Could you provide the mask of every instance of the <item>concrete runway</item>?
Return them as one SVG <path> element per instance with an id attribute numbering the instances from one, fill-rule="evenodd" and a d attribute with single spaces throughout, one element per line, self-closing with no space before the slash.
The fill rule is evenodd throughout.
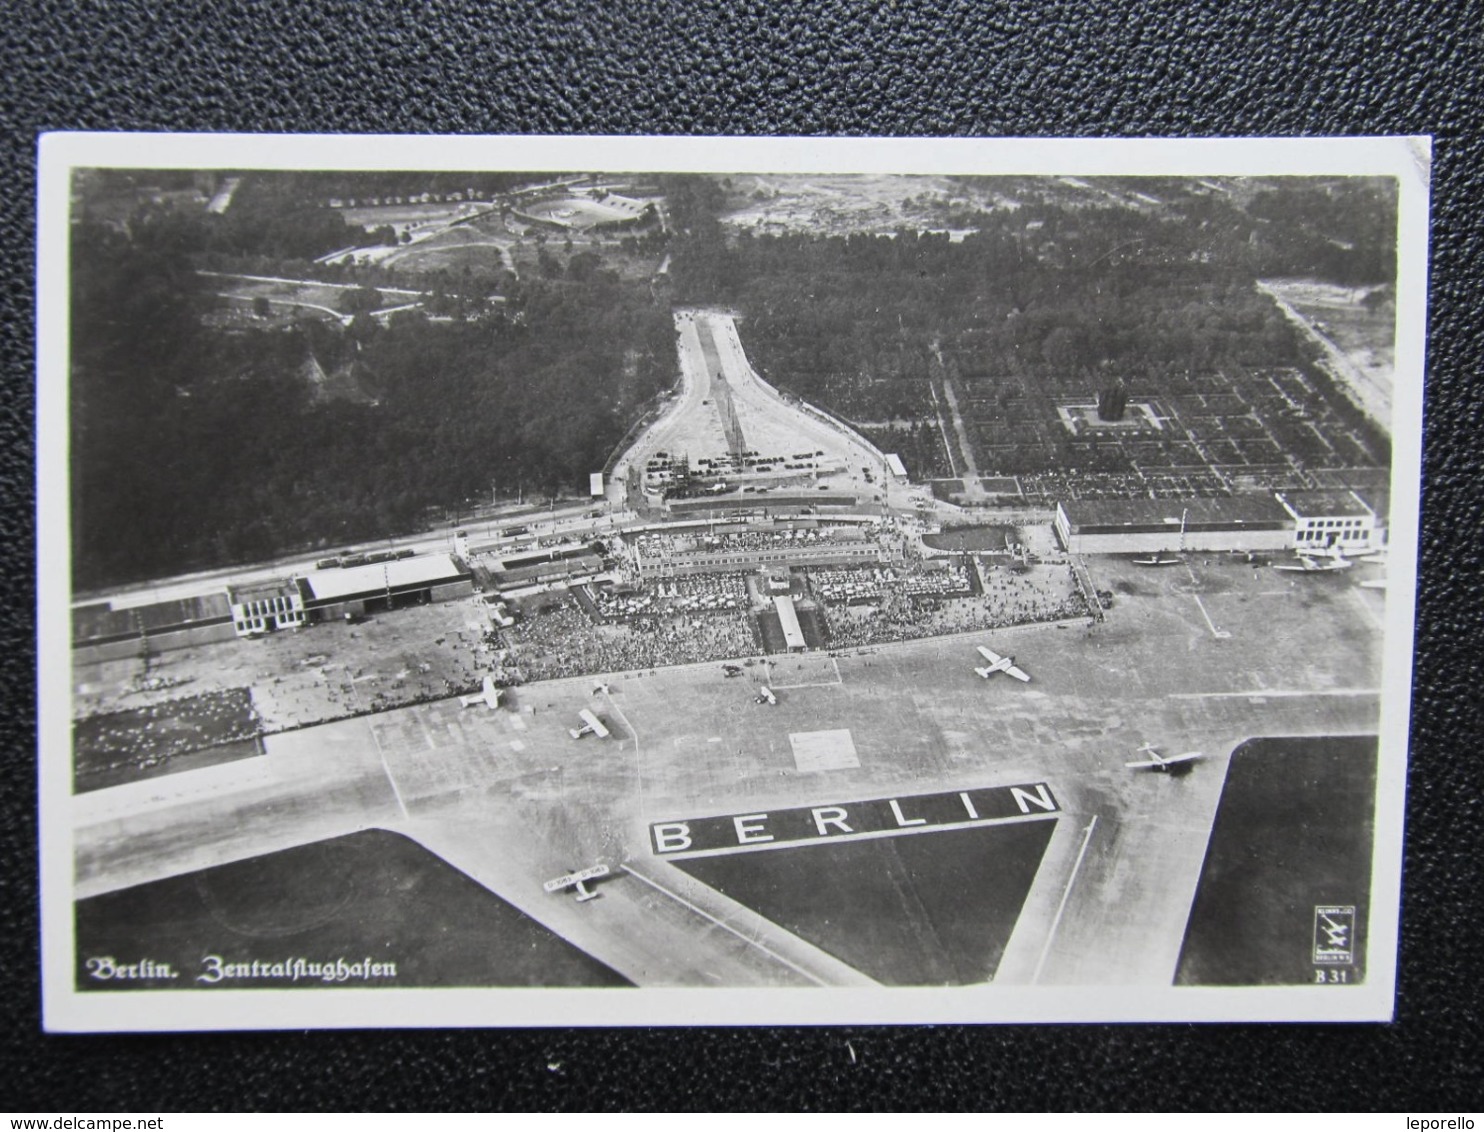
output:
<path id="1" fill-rule="evenodd" d="M 685 875 L 650 850 L 648 822 L 1020 783 L 1047 781 L 1064 811 L 996 976 L 999 983 L 1170 985 L 1229 753 L 1248 736 L 1371 733 L 1377 728 L 1380 637 L 1375 620 L 1385 596 L 1343 575 L 1295 577 L 1214 557 L 1151 571 L 1110 558 L 1088 560 L 1097 585 L 1118 595 L 1106 623 L 979 633 L 786 662 L 766 677 L 779 691 L 776 708 L 752 702 L 762 669 L 728 680 L 713 663 L 634 674 L 576 678 L 515 688 L 497 711 L 444 701 L 270 737 L 261 757 L 74 797 L 76 896 L 80 898 L 370 827 L 401 831 L 638 984 L 654 986 L 841 986 L 866 980 L 844 964 Z M 794 762 L 791 733 L 849 729 L 860 766 L 803 773 Z M 1122 765 L 1144 741 L 1209 754 L 1182 778 L 1127 770 Z M 583 904 L 541 890 L 543 880 L 599 860 L 614 868 L 598 900 Z M 976 642 L 1013 654 L 1033 678 L 1029 685 L 974 676 Z M 586 706 L 612 729 L 612 738 L 572 740 L 566 732 Z"/>

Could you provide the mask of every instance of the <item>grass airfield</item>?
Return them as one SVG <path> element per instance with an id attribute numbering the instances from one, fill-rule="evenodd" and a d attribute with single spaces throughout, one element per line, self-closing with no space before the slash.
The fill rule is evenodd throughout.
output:
<path id="1" fill-rule="evenodd" d="M 1185 566 L 1149 570 L 1112 557 L 1088 560 L 1098 586 L 1117 595 L 1106 623 L 1031 627 L 787 659 L 726 679 L 717 663 L 544 682 L 515 689 L 498 711 L 442 701 L 268 737 L 264 756 L 99 791 L 73 799 L 78 897 L 97 895 L 373 827 L 402 833 L 630 981 L 647 986 L 793 986 L 869 983 L 822 938 L 807 939 L 653 853 L 649 823 L 1045 781 L 1061 805 L 1032 869 L 1028 890 L 1006 897 L 1003 947 L 992 967 L 998 984 L 1171 986 L 1231 750 L 1250 737 L 1374 733 L 1378 712 L 1380 592 L 1357 588 L 1355 574 L 1300 576 L 1253 568 L 1234 557 L 1191 558 Z M 865 930 L 891 908 L 863 899 L 885 866 L 870 854 L 823 854 L 807 843 L 766 848 L 772 887 L 861 889 Z M 855 757 L 827 770 L 801 770 L 794 735 L 848 730 Z M 1167 751 L 1202 750 L 1208 755 L 1182 777 L 1129 771 L 1122 764 L 1146 740 Z M 542 891 L 542 881 L 600 860 L 614 870 L 587 904 Z M 891 862 L 896 915 L 922 917 L 923 897 L 943 898 L 928 874 Z M 977 678 L 975 644 L 1014 654 L 1033 682 Z M 943 873 L 962 887 L 995 861 L 976 848 Z M 570 738 L 580 708 L 591 708 L 612 731 L 610 739 Z M 764 679 L 777 693 L 776 707 L 753 702 Z M 807 905 L 797 892 L 782 894 L 794 910 Z M 931 828 L 899 836 L 934 838 Z"/>

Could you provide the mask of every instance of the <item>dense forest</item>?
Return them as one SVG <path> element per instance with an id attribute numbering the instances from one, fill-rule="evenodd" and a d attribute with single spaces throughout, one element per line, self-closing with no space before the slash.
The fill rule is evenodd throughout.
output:
<path id="1" fill-rule="evenodd" d="M 78 222 L 72 232 L 72 445 L 74 585 L 85 588 L 421 529 L 431 508 L 502 494 L 552 492 L 583 487 L 647 402 L 675 379 L 672 316 L 641 287 L 621 285 L 610 272 L 578 269 L 525 283 L 487 313 L 435 322 L 415 311 L 393 316 L 386 326 L 360 315 L 347 328 L 312 321 L 287 328 L 218 329 L 202 318 L 213 304 L 193 270 L 227 238 L 219 217 L 146 207 L 126 227 Z M 259 230 L 252 248 L 300 261 L 342 237 L 333 211 L 304 209 L 299 223 Z M 303 375 L 311 357 L 325 372 L 349 369 L 366 396 L 358 401 L 320 399 Z"/>

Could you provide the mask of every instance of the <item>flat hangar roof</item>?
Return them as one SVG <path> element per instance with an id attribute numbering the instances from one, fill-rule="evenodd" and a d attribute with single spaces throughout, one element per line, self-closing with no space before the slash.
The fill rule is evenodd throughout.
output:
<path id="1" fill-rule="evenodd" d="M 1178 530 L 1183 521 L 1188 529 L 1240 527 L 1264 527 L 1289 523 L 1290 515 L 1271 495 L 1245 495 L 1232 497 L 1179 499 L 1120 499 L 1063 501 L 1059 505 L 1073 528 L 1083 532 L 1094 532 L 1167 527 Z"/>
<path id="2" fill-rule="evenodd" d="M 355 567 L 314 571 L 302 579 L 309 590 L 309 600 L 318 602 L 349 599 L 390 589 L 401 590 L 458 581 L 470 577 L 447 554 L 437 553 Z"/>

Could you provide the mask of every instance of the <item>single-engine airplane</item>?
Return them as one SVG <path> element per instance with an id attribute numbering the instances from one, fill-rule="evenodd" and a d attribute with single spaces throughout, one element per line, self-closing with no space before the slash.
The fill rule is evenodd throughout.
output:
<path id="1" fill-rule="evenodd" d="M 582 870 L 567 873 L 544 883 L 543 888 L 548 894 L 575 887 L 575 898 L 577 902 L 586 902 L 602 894 L 588 888 L 586 882 L 607 876 L 610 872 L 608 865 L 598 864 Z"/>
<path id="2" fill-rule="evenodd" d="M 764 704 L 772 706 L 776 706 L 777 702 L 776 694 L 768 686 L 760 686 L 759 691 L 755 698 L 754 702 L 760 705 Z"/>
<path id="3" fill-rule="evenodd" d="M 1192 762 L 1205 756 L 1203 752 L 1195 751 L 1162 757 L 1154 745 L 1146 742 L 1134 753 L 1150 756 L 1146 759 L 1126 762 L 1125 767 L 1132 769 L 1149 769 L 1159 772 L 1168 772 L 1175 766 Z"/>
<path id="4" fill-rule="evenodd" d="M 1298 562 L 1288 563 L 1274 563 L 1272 569 L 1284 572 L 1307 573 L 1334 572 L 1351 568 L 1354 564 L 1351 560 L 1344 557 L 1336 547 L 1331 546 L 1320 550 L 1298 552 Z"/>
<path id="5" fill-rule="evenodd" d="M 974 672 L 982 678 L 988 679 L 998 672 L 1003 672 L 1012 677 L 1023 682 L 1029 682 L 1031 676 L 1015 665 L 1013 656 L 1001 656 L 984 646 L 977 646 L 978 651 L 989 663 L 983 667 L 975 667 Z"/>
<path id="6" fill-rule="evenodd" d="M 482 682 L 482 691 L 461 696 L 460 703 L 462 707 L 470 707 L 483 703 L 492 710 L 498 708 L 502 692 L 495 684 L 492 676 L 486 675 Z"/>
<path id="7" fill-rule="evenodd" d="M 1281 571 L 1310 573 L 1317 572 L 1330 572 L 1351 568 L 1354 564 L 1353 560 L 1345 556 L 1334 541 L 1328 541 L 1321 547 L 1298 547 L 1295 551 L 1298 561 L 1284 564 L 1275 563 L 1273 568 Z"/>
<path id="8" fill-rule="evenodd" d="M 1164 552 L 1157 552 L 1148 556 L 1132 559 L 1135 565 L 1150 567 L 1161 567 L 1181 564 L 1183 560 L 1180 556 Z"/>
<path id="9" fill-rule="evenodd" d="M 584 735 L 591 734 L 600 739 L 609 737 L 610 733 L 608 729 L 590 709 L 582 709 L 578 713 L 582 726 L 574 729 L 569 729 L 569 734 L 573 740 L 581 739 Z"/>

